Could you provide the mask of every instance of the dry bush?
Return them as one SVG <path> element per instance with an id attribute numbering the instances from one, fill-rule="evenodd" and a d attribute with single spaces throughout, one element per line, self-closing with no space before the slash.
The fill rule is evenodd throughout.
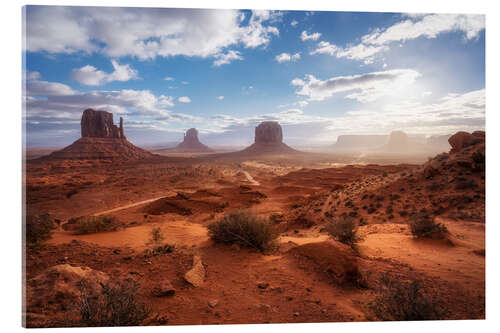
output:
<path id="1" fill-rule="evenodd" d="M 93 233 L 115 231 L 123 225 L 117 218 L 113 216 L 102 215 L 100 216 L 86 216 L 80 217 L 75 220 L 69 221 L 73 226 L 74 234 L 78 235 L 85 234 L 89 234 Z"/>
<path id="2" fill-rule="evenodd" d="M 445 238 L 447 232 L 447 228 L 443 225 L 434 221 L 434 218 L 427 213 L 419 213 L 411 216 L 409 222 L 410 229 L 413 235 L 418 238 L 430 238 L 441 239 Z"/>
<path id="3" fill-rule="evenodd" d="M 228 244 L 237 244 L 242 246 L 254 248 L 263 251 L 269 248 L 278 235 L 272 224 L 268 220 L 246 211 L 235 211 L 227 214 L 217 221 L 208 226 L 209 236 L 216 242 Z"/>
<path id="4" fill-rule="evenodd" d="M 51 238 L 53 229 L 56 229 L 56 224 L 53 218 L 49 214 L 45 213 L 46 214 L 34 215 L 26 215 L 26 221 L 24 233 L 26 238 L 26 242 L 30 244 L 38 244 L 46 240 Z"/>
<path id="5" fill-rule="evenodd" d="M 118 282 L 112 282 L 102 285 L 102 292 L 98 295 L 92 294 L 82 281 L 80 288 L 81 290 L 81 296 L 80 311 L 81 319 L 80 323 L 84 326 L 89 326 L 93 327 L 102 326 L 137 326 L 142 324 L 149 315 L 150 311 L 147 306 L 138 299 L 139 285 L 131 279 Z"/>
<path id="6" fill-rule="evenodd" d="M 353 246 L 360 240 L 357 234 L 358 225 L 352 217 L 342 217 L 328 223 L 325 227 L 328 234 L 333 238 L 343 243 L 348 245 Z"/>
<path id="7" fill-rule="evenodd" d="M 155 245 L 153 246 L 157 246 L 161 245 L 161 244 L 164 239 L 163 231 L 162 231 L 160 227 L 153 227 L 150 232 L 150 238 L 148 244 Z"/>
<path id="8" fill-rule="evenodd" d="M 380 277 L 380 287 L 379 294 L 371 305 L 369 306 L 379 320 L 388 321 L 437 320 L 445 319 L 445 313 L 444 309 L 436 300 L 432 295 L 426 294 L 422 288 L 422 282 L 416 279 L 409 282 L 404 282 L 391 278 L 386 273 Z"/>

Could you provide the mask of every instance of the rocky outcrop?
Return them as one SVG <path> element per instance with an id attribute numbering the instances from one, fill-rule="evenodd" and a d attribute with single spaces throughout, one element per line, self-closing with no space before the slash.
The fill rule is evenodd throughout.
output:
<path id="1" fill-rule="evenodd" d="M 93 296 L 97 295 L 102 291 L 102 286 L 109 281 L 109 277 L 106 273 L 83 266 L 82 267 L 72 266 L 68 264 L 62 264 L 50 267 L 29 281 L 27 290 L 29 303 L 28 307 L 32 306 L 39 308 L 55 307 L 55 310 L 64 310 L 76 304 L 80 299 L 82 292 L 82 287 L 85 287 L 86 292 Z"/>
<path id="2" fill-rule="evenodd" d="M 105 111 L 101 111 L 90 109 L 85 109 L 82 115 L 81 122 L 81 136 L 84 137 L 107 138 L 120 138 L 125 139 L 123 127 L 123 120 L 120 116 L 120 128 L 113 124 L 113 114 Z"/>
<path id="3" fill-rule="evenodd" d="M 193 255 L 193 266 L 189 271 L 185 273 L 184 278 L 186 281 L 195 287 L 199 287 L 203 285 L 205 278 L 206 272 L 201 259 L 199 256 L 195 255 L 194 257 Z"/>
<path id="4" fill-rule="evenodd" d="M 96 111 L 92 109 L 87 109 L 82 113 L 81 126 L 81 133 L 82 137 L 70 145 L 58 151 L 54 152 L 47 157 L 48 159 L 67 160 L 73 160 L 77 159 L 86 160 L 134 160 L 154 157 L 153 154 L 132 144 L 126 139 L 124 133 L 123 120 L 121 117 L 119 127 L 113 124 L 113 115 L 105 111 Z"/>
<path id="5" fill-rule="evenodd" d="M 461 150 L 465 148 L 485 141 L 485 131 L 476 131 L 471 134 L 467 132 L 462 131 L 457 133 L 450 137 L 448 141 L 452 148 L 450 153 L 457 153 L 461 151 Z"/>
<path id="6" fill-rule="evenodd" d="M 255 129 L 255 143 L 257 144 L 262 143 L 266 144 L 271 143 L 283 143 L 283 136 L 282 129 L 278 122 L 272 121 L 265 121 L 258 125 Z"/>
<path id="7" fill-rule="evenodd" d="M 198 130 L 195 128 L 189 128 L 184 135 L 184 139 L 174 150 L 177 152 L 209 152 L 214 151 L 205 145 L 200 142 L 198 136 Z"/>
<path id="8" fill-rule="evenodd" d="M 278 122 L 272 121 L 266 121 L 258 125 L 255 130 L 255 143 L 243 150 L 232 154 L 245 155 L 277 154 L 285 154 L 298 153 L 298 152 L 284 143 L 283 142 L 283 136 L 282 129 Z"/>

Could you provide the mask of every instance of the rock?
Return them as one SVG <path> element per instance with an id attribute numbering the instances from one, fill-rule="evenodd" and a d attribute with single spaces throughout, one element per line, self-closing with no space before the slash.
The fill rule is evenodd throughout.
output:
<path id="1" fill-rule="evenodd" d="M 218 302 L 218 300 L 217 299 L 209 301 L 208 305 L 212 308 L 215 308 L 217 306 Z"/>
<path id="2" fill-rule="evenodd" d="M 484 132 L 477 131 L 475 135 L 466 132 L 460 131 L 450 137 L 448 141 L 452 148 L 450 153 L 456 153 L 467 147 L 474 145 L 481 142 L 484 142 L 485 138 Z"/>
<path id="3" fill-rule="evenodd" d="M 82 115 L 81 122 L 81 136 L 84 137 L 109 138 L 125 138 L 124 134 L 123 125 L 123 120 L 120 116 L 120 128 L 113 124 L 113 114 L 105 111 L 98 111 L 91 109 L 85 109 Z"/>
<path id="4" fill-rule="evenodd" d="M 347 285 L 345 284 L 357 285 L 361 278 L 361 275 L 358 268 L 357 259 L 356 255 L 352 249 L 346 245 L 335 241 L 323 241 L 325 242 L 311 243 L 298 246 L 288 252 L 306 265 L 310 265 L 315 270 L 322 274 L 326 274 L 333 282 L 339 285 Z"/>
<path id="5" fill-rule="evenodd" d="M 163 280 L 155 286 L 152 291 L 153 296 L 158 297 L 169 297 L 175 295 L 176 290 L 175 289 L 171 284 L 169 280 Z"/>
<path id="6" fill-rule="evenodd" d="M 261 282 L 257 284 L 258 288 L 264 290 L 268 288 L 269 287 L 269 283 L 263 282 Z"/>
<path id="7" fill-rule="evenodd" d="M 193 256 L 193 267 L 189 271 L 185 273 L 184 278 L 186 281 L 195 287 L 199 287 L 203 285 L 206 273 L 206 272 L 200 257 L 198 256 Z"/>
<path id="8" fill-rule="evenodd" d="M 171 150 L 178 152 L 210 152 L 214 151 L 199 141 L 197 129 L 193 128 L 189 128 L 184 135 L 184 140 L 176 148 L 172 149 L 165 149 L 165 151 Z"/>
<path id="9" fill-rule="evenodd" d="M 74 306 L 79 302 L 82 291 L 83 284 L 90 298 L 100 294 L 103 285 L 109 281 L 109 277 L 106 273 L 83 266 L 79 267 L 66 264 L 61 264 L 50 267 L 29 281 L 27 285 L 27 294 L 28 306 L 34 306 L 38 308 L 45 307 L 55 307 L 62 311 Z"/>
<path id="10" fill-rule="evenodd" d="M 283 139 L 282 129 L 278 122 L 272 121 L 265 121 L 258 125 L 255 130 L 255 143 L 282 143 Z"/>

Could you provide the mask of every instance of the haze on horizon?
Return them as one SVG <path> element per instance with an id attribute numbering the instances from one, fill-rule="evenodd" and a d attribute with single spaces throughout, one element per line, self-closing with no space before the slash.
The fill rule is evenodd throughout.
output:
<path id="1" fill-rule="evenodd" d="M 27 6 L 25 10 L 25 23 L 24 119 L 27 147 L 64 146 L 79 138 L 81 113 L 85 108 L 92 108 L 113 112 L 116 123 L 121 115 L 124 119 L 127 138 L 134 143 L 143 146 L 181 141 L 183 132 L 192 126 L 199 130 L 201 140 L 207 145 L 243 146 L 253 142 L 254 127 L 263 120 L 276 120 L 282 125 L 286 142 L 292 146 L 332 145 L 340 134 L 388 134 L 394 130 L 402 130 L 411 135 L 422 136 L 450 134 L 460 130 L 471 131 L 485 129 L 485 31 L 484 15 L 373 13 L 131 8 Z"/>

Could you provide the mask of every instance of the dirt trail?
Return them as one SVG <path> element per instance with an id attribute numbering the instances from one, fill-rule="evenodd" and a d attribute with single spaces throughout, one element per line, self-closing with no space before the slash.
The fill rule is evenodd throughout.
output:
<path id="1" fill-rule="evenodd" d="M 258 186 L 261 184 L 253 178 L 247 171 L 242 171 L 244 175 L 245 175 L 247 179 L 252 185 L 256 185 Z"/>
<path id="2" fill-rule="evenodd" d="M 96 216 L 107 214 L 126 209 L 131 208 L 137 206 L 155 201 L 164 197 L 166 196 L 164 194 L 163 196 L 157 197 L 150 199 L 145 200 L 121 206 L 109 210 L 98 212 L 91 215 Z"/>

